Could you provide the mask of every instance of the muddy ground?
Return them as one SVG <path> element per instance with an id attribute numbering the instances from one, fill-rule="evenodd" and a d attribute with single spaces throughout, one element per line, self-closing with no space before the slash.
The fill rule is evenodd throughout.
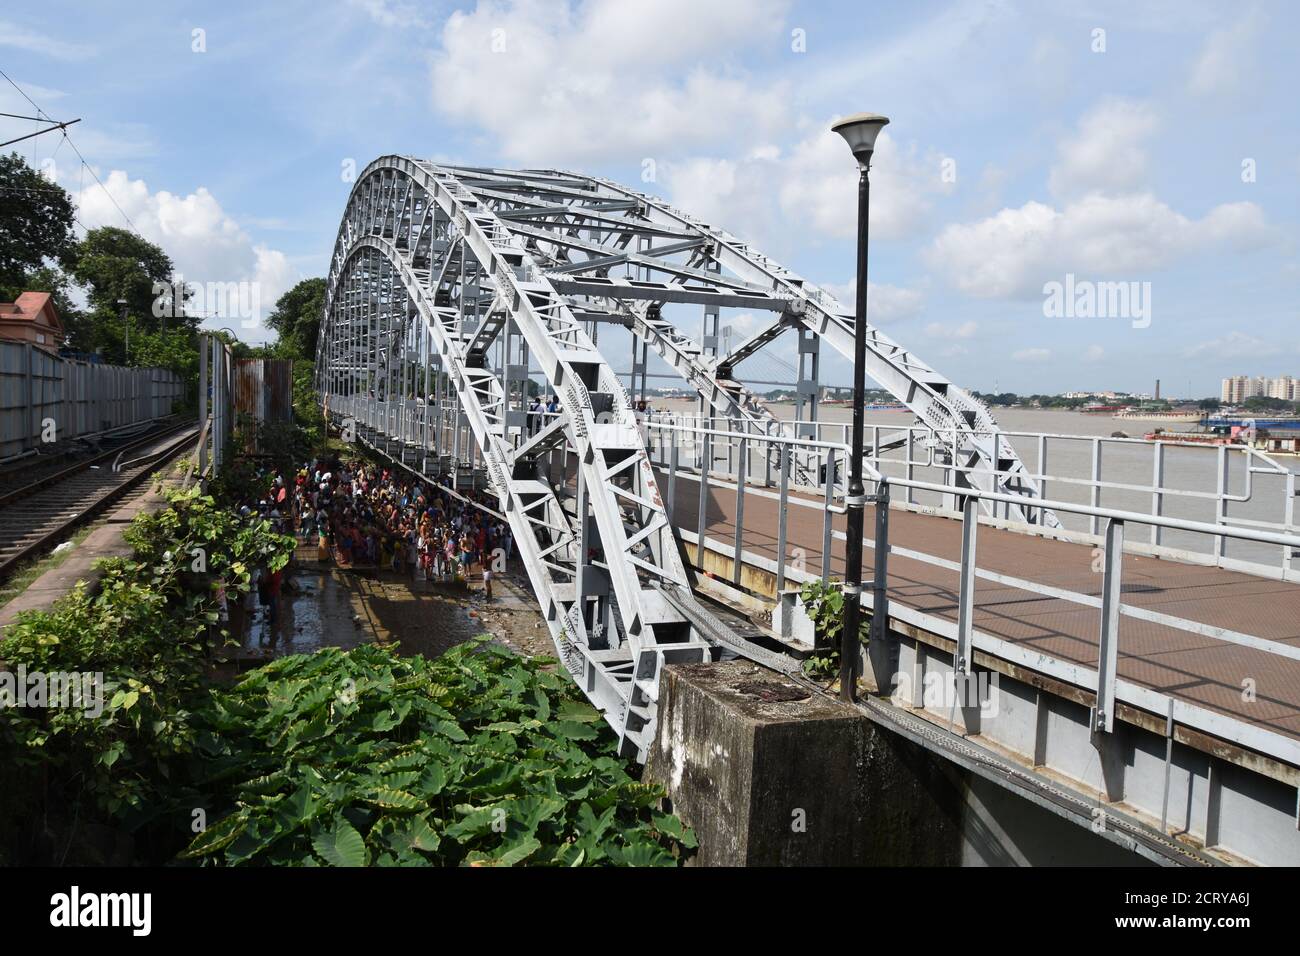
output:
<path id="1" fill-rule="evenodd" d="M 530 656 L 553 656 L 554 648 L 521 565 L 517 561 L 505 572 L 494 575 L 492 602 L 485 601 L 479 574 L 473 572 L 469 584 L 427 582 L 391 571 L 343 571 L 330 562 L 317 561 L 316 547 L 300 546 L 287 576 L 280 620 L 274 628 L 268 622 L 265 607 L 232 614 L 231 633 L 242 636 L 240 647 L 228 651 L 227 658 L 240 669 L 258 665 L 276 656 L 312 652 L 326 646 L 353 647 L 365 642 L 396 643 L 401 653 L 418 654 L 432 658 L 469 639 L 485 633 L 518 652 Z"/>

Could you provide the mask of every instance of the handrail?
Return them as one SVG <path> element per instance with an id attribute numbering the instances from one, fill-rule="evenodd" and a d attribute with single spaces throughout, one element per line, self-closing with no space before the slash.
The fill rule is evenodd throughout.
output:
<path id="1" fill-rule="evenodd" d="M 1029 499 L 1034 506 L 1099 518 L 1111 518 L 1176 530 L 1230 537 L 1260 543 L 1300 548 L 1300 535 L 1255 531 L 1247 528 L 1089 505 L 1044 498 Z M 848 446 L 840 443 L 813 439 L 800 439 L 783 436 L 730 432 L 723 429 L 708 429 L 656 421 L 645 424 L 662 431 L 714 435 L 751 441 L 779 443 L 809 448 L 849 452 Z M 977 488 L 888 476 L 874 470 L 871 479 L 918 490 L 1003 503 L 1024 504 L 1024 497 L 982 490 Z M 1146 486 L 1133 486 L 1136 491 L 1151 491 Z M 955 466 L 948 466 L 954 471 L 966 470 Z M 1212 497 L 1216 496 L 1202 492 L 1197 494 Z"/>

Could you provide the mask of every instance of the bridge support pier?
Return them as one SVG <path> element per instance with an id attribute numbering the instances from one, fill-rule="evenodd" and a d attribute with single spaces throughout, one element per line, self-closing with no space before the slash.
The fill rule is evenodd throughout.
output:
<path id="1" fill-rule="evenodd" d="M 715 866 L 774 865 L 951 865 L 959 861 L 963 792 L 960 774 L 929 756 L 922 747 L 877 727 L 853 707 L 814 693 L 780 675 L 742 660 L 705 665 L 667 666 L 661 679 L 658 733 L 648 755 L 647 777 L 665 786 L 674 809 L 695 830 L 700 846 L 698 864 Z"/>

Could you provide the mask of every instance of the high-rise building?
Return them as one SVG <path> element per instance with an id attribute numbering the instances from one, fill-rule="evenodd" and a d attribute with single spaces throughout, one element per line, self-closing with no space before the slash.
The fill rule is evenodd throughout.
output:
<path id="1" fill-rule="evenodd" d="M 1248 376 L 1233 376 L 1222 379 L 1221 396 L 1221 401 L 1227 404 L 1239 404 L 1251 395 L 1252 381 Z"/>
<path id="2" fill-rule="evenodd" d="M 1290 374 L 1268 380 L 1267 397 L 1293 401 L 1296 393 L 1296 381 Z"/>
<path id="3" fill-rule="evenodd" d="M 1239 404 L 1252 397 L 1269 397 L 1292 401 L 1300 400 L 1300 380 L 1288 375 L 1274 378 L 1243 376 L 1234 376 L 1221 380 L 1221 401 L 1228 404 Z"/>

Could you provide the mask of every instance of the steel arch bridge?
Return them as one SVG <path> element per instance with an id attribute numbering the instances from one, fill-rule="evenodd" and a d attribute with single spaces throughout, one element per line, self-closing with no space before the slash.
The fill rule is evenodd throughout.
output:
<path id="1" fill-rule="evenodd" d="M 382 442 L 396 461 L 430 479 L 471 470 L 500 502 L 562 663 L 619 735 L 623 751 L 642 759 L 653 737 L 659 674 L 664 663 L 708 661 L 714 654 L 717 630 L 688 609 L 692 577 L 658 487 L 631 395 L 597 344 L 601 325 L 621 326 L 632 333 L 631 387 L 645 391 L 651 350 L 698 395 L 703 419 L 749 436 L 816 437 L 819 351 L 823 343 L 853 361 L 853 311 L 723 230 L 614 182 L 569 172 L 444 166 L 408 157 L 384 156 L 369 164 L 354 184 L 337 234 L 317 349 L 317 387 L 331 419 L 353 421 L 369 443 Z M 1026 501 L 1003 506 L 1011 520 L 1058 527 L 1051 511 L 1029 505 L 1039 488 L 984 406 L 902 346 L 868 325 L 866 373 L 915 413 L 959 485 Z M 798 340 L 799 408 L 794 422 L 779 422 L 740 381 L 736 367 L 790 330 Z M 723 352 L 719 332 L 724 309 L 768 316 L 752 336 Z M 844 491 L 834 472 L 787 451 L 787 472 L 798 483 Z M 528 383 L 540 377 L 561 408 L 538 428 L 527 418 Z M 700 318 L 698 338 L 681 327 L 692 313 Z"/>

